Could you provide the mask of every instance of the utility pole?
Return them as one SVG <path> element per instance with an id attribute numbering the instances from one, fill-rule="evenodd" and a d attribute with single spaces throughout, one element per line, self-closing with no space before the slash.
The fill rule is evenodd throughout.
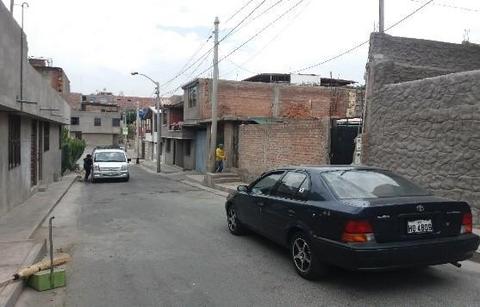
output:
<path id="1" fill-rule="evenodd" d="M 14 0 L 10 0 L 10 11 L 13 17 L 14 2 Z"/>
<path id="2" fill-rule="evenodd" d="M 157 160 L 157 173 L 161 173 L 161 133 L 162 129 L 161 116 L 163 116 L 163 113 L 161 109 L 160 94 L 160 87 L 159 82 L 155 82 L 156 84 L 156 108 L 157 112 L 156 116 L 157 128 L 156 136 L 157 142 L 157 152 L 156 156 Z"/>
<path id="3" fill-rule="evenodd" d="M 139 106 L 139 102 L 137 101 L 136 119 L 137 141 L 136 152 L 137 150 L 136 164 L 139 164 L 140 156 L 140 123 Z"/>
<path id="4" fill-rule="evenodd" d="M 215 173 L 216 165 L 216 159 L 217 125 L 217 103 L 218 81 L 219 76 L 218 59 L 218 42 L 219 24 L 219 20 L 216 16 L 214 23 L 214 46 L 213 69 L 212 96 L 211 95 L 212 112 L 211 134 L 210 153 L 210 159 L 211 167 L 210 171 Z"/>
<path id="5" fill-rule="evenodd" d="M 23 70 L 24 62 L 24 11 L 25 7 L 29 7 L 28 3 L 24 1 L 21 5 L 22 10 L 21 13 L 21 21 L 20 42 L 20 81 L 20 86 L 19 101 L 23 101 L 23 74 L 24 68 Z M 23 102 L 21 104 L 21 109 L 23 112 Z M 13 10 L 12 13 L 13 15 Z"/>
<path id="6" fill-rule="evenodd" d="M 379 0 L 379 31 L 380 33 L 384 33 L 384 0 Z"/>

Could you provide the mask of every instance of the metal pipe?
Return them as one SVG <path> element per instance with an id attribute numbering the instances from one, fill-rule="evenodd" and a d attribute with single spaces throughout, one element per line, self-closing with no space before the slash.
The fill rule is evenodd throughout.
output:
<path id="1" fill-rule="evenodd" d="M 50 265 L 51 263 L 50 272 L 50 281 L 51 287 L 53 290 L 54 286 L 54 274 L 53 255 L 53 225 L 52 220 L 56 217 L 52 216 L 49 220 L 49 231 L 50 251 Z"/>

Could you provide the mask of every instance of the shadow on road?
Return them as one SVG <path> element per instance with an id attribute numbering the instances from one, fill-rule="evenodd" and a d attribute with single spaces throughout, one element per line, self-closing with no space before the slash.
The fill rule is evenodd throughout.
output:
<path id="1" fill-rule="evenodd" d="M 461 269 L 457 269 L 452 266 L 448 273 L 438 268 L 446 268 L 449 264 L 441 266 L 408 268 L 395 270 L 372 272 L 366 272 L 350 271 L 336 267 L 331 267 L 327 276 L 317 281 L 313 281 L 307 282 L 314 286 L 340 288 L 345 291 L 351 291 L 365 295 L 378 295 L 380 291 L 384 295 L 388 295 L 388 292 L 397 293 L 400 291 L 408 292 L 414 290 L 428 291 L 437 288 L 447 288 L 456 284 L 456 279 L 451 277 L 451 273 L 458 270 L 458 275 L 462 273 Z M 257 248 L 271 254 L 272 258 L 277 257 L 283 261 L 286 266 L 291 268 L 289 273 L 296 275 L 287 249 L 255 233 L 250 233 L 243 238 L 254 243 Z"/>

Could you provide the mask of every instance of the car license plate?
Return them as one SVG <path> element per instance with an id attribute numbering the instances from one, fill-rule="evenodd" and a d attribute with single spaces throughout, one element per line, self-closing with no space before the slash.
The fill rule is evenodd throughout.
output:
<path id="1" fill-rule="evenodd" d="M 433 232 L 433 227 L 431 218 L 427 220 L 420 220 L 408 221 L 407 224 L 407 234 L 420 234 L 429 233 Z"/>

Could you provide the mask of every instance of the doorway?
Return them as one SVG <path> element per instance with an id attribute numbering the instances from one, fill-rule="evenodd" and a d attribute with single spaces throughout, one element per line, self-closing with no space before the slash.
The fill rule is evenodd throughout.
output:
<path id="1" fill-rule="evenodd" d="M 358 134 L 359 128 L 361 128 L 361 122 L 357 119 L 339 119 L 337 120 L 332 120 L 331 131 L 330 156 L 330 164 L 343 165 L 347 165 L 352 164 L 355 147 L 355 139 Z"/>

